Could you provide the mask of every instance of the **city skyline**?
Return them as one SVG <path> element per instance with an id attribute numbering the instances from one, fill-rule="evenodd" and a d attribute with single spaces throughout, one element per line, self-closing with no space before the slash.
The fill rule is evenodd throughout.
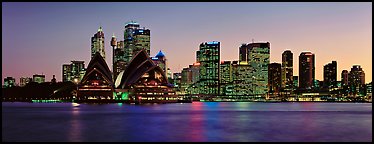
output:
<path id="1" fill-rule="evenodd" d="M 178 72 L 189 65 L 195 62 L 195 55 L 200 43 L 218 40 L 221 44 L 221 61 L 231 61 L 239 59 L 239 48 L 242 43 L 261 42 L 270 42 L 270 63 L 276 62 L 281 64 L 283 51 L 290 50 L 293 54 L 293 74 L 298 76 L 299 56 L 301 52 L 310 51 L 315 55 L 315 78 L 321 81 L 323 80 L 323 66 L 332 61 L 337 61 L 337 80 L 340 81 L 342 70 L 349 70 L 354 65 L 360 65 L 365 72 L 365 83 L 371 82 L 372 77 L 371 54 L 371 3 L 235 3 L 6 3 L 2 2 L 3 12 L 2 58 L 3 77 L 14 77 L 19 84 L 19 77 L 29 77 L 35 74 L 45 74 L 46 81 L 50 81 L 55 74 L 58 81 L 62 81 L 62 65 L 74 60 L 78 61 L 83 60 L 87 66 L 90 59 L 90 39 L 101 25 L 105 36 L 106 62 L 112 71 L 112 49 L 110 45 L 110 39 L 114 33 L 118 41 L 123 39 L 123 30 L 126 22 L 132 20 L 136 21 L 142 26 L 151 30 L 150 56 L 155 56 L 161 49 L 165 54 L 170 68 L 173 73 Z M 267 10 L 259 12 L 260 8 Z M 226 8 L 233 10 L 228 12 Z M 227 21 L 220 18 L 227 18 Z"/>

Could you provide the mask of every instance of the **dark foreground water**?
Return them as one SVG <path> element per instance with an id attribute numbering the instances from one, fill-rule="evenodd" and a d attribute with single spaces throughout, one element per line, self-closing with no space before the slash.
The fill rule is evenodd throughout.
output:
<path id="1" fill-rule="evenodd" d="M 14 103 L 2 102 L 2 141 L 90 141 L 173 141 L 234 141 L 259 142 L 270 141 L 274 142 L 309 141 L 355 141 L 372 142 L 372 103 L 267 103 L 245 102 L 201 102 L 166 104 L 135 105 L 121 104 L 80 104 L 77 108 L 71 103 Z"/>

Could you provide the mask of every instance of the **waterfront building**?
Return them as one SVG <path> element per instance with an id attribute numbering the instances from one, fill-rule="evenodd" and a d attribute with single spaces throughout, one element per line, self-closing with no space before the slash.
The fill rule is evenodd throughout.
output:
<path id="1" fill-rule="evenodd" d="M 299 77 L 294 75 L 293 78 L 293 87 L 295 91 L 299 86 L 298 87 L 299 82 L 298 81 Z"/>
<path id="2" fill-rule="evenodd" d="M 113 82 L 111 72 L 104 59 L 98 51 L 90 61 L 87 67 L 86 72 L 81 81 L 79 83 L 78 81 L 77 90 L 77 100 L 88 101 L 86 100 L 108 99 L 113 99 Z"/>
<path id="3" fill-rule="evenodd" d="M 21 77 L 20 80 L 20 86 L 22 87 L 29 83 L 30 82 L 32 82 L 32 78 L 28 77 Z"/>
<path id="4" fill-rule="evenodd" d="M 281 74 L 282 88 L 286 89 L 284 90 L 288 90 L 292 89 L 293 85 L 293 53 L 289 50 L 287 50 L 282 53 L 282 59 Z"/>
<path id="5" fill-rule="evenodd" d="M 220 94 L 223 95 L 232 95 L 232 85 L 233 79 L 232 75 L 233 71 L 232 70 L 232 65 L 231 61 L 221 61 L 220 68 Z"/>
<path id="6" fill-rule="evenodd" d="M 100 27 L 97 32 L 97 34 L 96 32 L 92 38 L 91 36 L 91 59 L 93 58 L 97 51 L 101 56 L 102 56 L 105 61 L 105 46 L 104 39 L 105 41 L 104 34 L 104 33 L 101 26 Z"/>
<path id="7" fill-rule="evenodd" d="M 156 55 L 156 56 L 151 58 L 155 63 L 157 65 L 162 69 L 167 76 L 168 78 L 169 76 L 168 77 L 167 64 L 167 60 L 165 54 L 160 50 Z"/>
<path id="8" fill-rule="evenodd" d="M 140 50 L 145 49 L 146 52 L 149 57 L 150 53 L 150 30 L 145 28 L 140 28 L 140 24 L 134 21 L 129 21 L 131 22 L 126 23 L 124 33 L 124 58 L 125 66 L 127 66 L 134 55 L 138 53 Z"/>
<path id="9" fill-rule="evenodd" d="M 268 76 L 269 94 L 271 96 L 278 96 L 279 93 L 282 85 L 282 80 L 281 76 L 282 66 L 280 63 L 270 63 L 268 66 Z"/>
<path id="10" fill-rule="evenodd" d="M 127 66 L 124 71 L 119 74 L 115 82 L 115 94 L 116 99 L 129 100 L 130 102 L 141 103 L 153 103 L 176 102 L 178 101 L 178 97 L 172 89 L 172 86 L 168 83 L 167 78 L 164 71 L 160 67 L 156 65 L 148 55 L 145 49 L 139 51 L 135 54 L 133 58 Z"/>
<path id="11" fill-rule="evenodd" d="M 252 43 L 248 44 L 249 53 L 248 54 L 248 62 L 252 69 L 251 72 L 252 79 L 253 83 L 253 88 L 252 86 L 253 93 L 252 94 L 258 97 L 264 97 L 268 92 L 268 65 L 270 62 L 270 44 L 271 43 L 268 42 L 264 43 Z"/>
<path id="12" fill-rule="evenodd" d="M 343 86 L 349 85 L 348 84 L 348 71 L 346 70 L 342 70 L 341 77 L 341 81 Z"/>
<path id="13" fill-rule="evenodd" d="M 313 85 L 313 81 L 315 78 L 315 56 L 313 53 L 309 52 L 302 52 L 299 57 L 299 88 L 302 89 L 312 89 Z"/>
<path id="14" fill-rule="evenodd" d="M 233 84 L 231 85 L 226 85 L 225 89 L 226 95 L 245 96 L 248 98 L 249 97 L 253 96 L 253 91 L 252 86 L 253 88 L 255 83 L 253 81 L 252 75 L 250 74 L 252 70 L 251 66 L 245 63 L 241 63 L 237 61 L 233 61 L 232 64 L 232 82 L 229 82 Z"/>
<path id="15" fill-rule="evenodd" d="M 46 82 L 45 81 L 45 75 L 41 74 L 43 75 L 35 74 L 33 76 L 33 82 L 42 83 Z"/>
<path id="16" fill-rule="evenodd" d="M 244 62 L 248 63 L 248 54 L 249 50 L 248 52 L 249 48 L 248 50 L 248 45 L 244 43 L 245 44 L 242 44 L 239 48 L 239 63 Z"/>
<path id="17" fill-rule="evenodd" d="M 363 95 L 364 95 L 365 87 L 365 75 L 364 71 L 361 67 L 360 65 L 353 65 L 348 75 L 348 83 L 350 90 L 351 94 L 354 95 L 358 94 Z"/>
<path id="18" fill-rule="evenodd" d="M 325 65 L 324 64 L 323 79 L 323 83 L 324 83 L 323 87 L 328 89 L 331 88 L 336 87 L 337 75 L 337 63 L 336 61 L 332 61 L 332 62 Z"/>
<path id="19" fill-rule="evenodd" d="M 7 77 L 5 78 L 4 79 L 4 86 L 2 87 L 6 88 L 13 87 L 17 84 L 14 83 L 16 83 L 15 78 L 11 77 Z"/>
<path id="20" fill-rule="evenodd" d="M 220 42 L 216 41 L 211 41 L 213 42 L 209 42 L 201 43 L 200 45 L 199 54 L 197 54 L 200 65 L 199 73 L 200 73 L 198 82 L 199 94 L 204 95 L 219 95 L 219 74 L 220 54 Z"/>
<path id="21" fill-rule="evenodd" d="M 172 81 L 173 86 L 173 90 L 177 92 L 178 95 L 182 94 L 180 93 L 181 89 L 181 85 L 182 73 L 173 73 L 173 83 Z"/>
<path id="22" fill-rule="evenodd" d="M 119 73 L 123 71 L 124 71 L 126 62 L 125 61 L 125 54 L 124 45 L 124 41 L 118 41 L 116 42 L 116 40 L 115 36 L 112 36 L 111 45 L 114 50 L 113 59 L 113 79 L 116 79 Z M 115 44 L 114 44 L 115 42 L 117 43 Z"/>
<path id="23" fill-rule="evenodd" d="M 72 82 L 76 81 L 80 82 L 82 79 L 86 71 L 84 61 L 78 61 L 72 60 L 70 64 L 63 64 L 62 69 L 62 81 L 65 82 L 71 81 Z"/>

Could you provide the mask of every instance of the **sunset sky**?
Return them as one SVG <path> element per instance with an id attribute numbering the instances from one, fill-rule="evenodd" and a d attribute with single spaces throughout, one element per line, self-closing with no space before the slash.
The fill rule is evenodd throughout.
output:
<path id="1" fill-rule="evenodd" d="M 294 65 L 294 75 L 298 75 L 299 56 L 302 51 L 310 51 L 315 54 L 316 64 L 315 78 L 323 81 L 323 66 L 334 60 L 338 63 L 338 81 L 341 77 L 341 71 L 345 69 L 349 71 L 352 65 L 361 65 L 365 73 L 366 83 L 372 81 L 372 2 L 317 3 L 313 2 L 291 3 L 284 2 L 280 3 L 270 2 L 257 3 L 253 2 L 237 2 L 233 3 L 225 2 L 188 2 L 160 2 L 156 3 L 144 2 L 78 3 L 61 2 L 25 3 L 2 2 L 2 82 L 6 76 L 16 77 L 16 84 L 21 76 L 30 77 L 34 74 L 46 74 L 46 81 L 52 80 L 52 75 L 56 75 L 57 81 L 62 81 L 62 64 L 69 64 L 73 60 L 84 60 L 86 68 L 90 60 L 91 38 L 97 31 L 100 25 L 103 29 L 105 38 L 106 62 L 112 71 L 112 49 L 109 43 L 113 32 L 119 41 L 124 39 L 123 32 L 125 23 L 131 20 L 137 21 L 140 26 L 151 29 L 151 56 L 155 56 L 160 49 L 164 52 L 168 60 L 168 64 L 172 72 L 179 72 L 185 67 L 195 62 L 195 55 L 200 43 L 210 41 L 221 41 L 221 60 L 238 60 L 239 47 L 242 43 L 259 42 L 270 42 L 271 46 L 270 55 L 270 62 L 281 62 L 282 51 L 289 50 L 293 51 Z"/>

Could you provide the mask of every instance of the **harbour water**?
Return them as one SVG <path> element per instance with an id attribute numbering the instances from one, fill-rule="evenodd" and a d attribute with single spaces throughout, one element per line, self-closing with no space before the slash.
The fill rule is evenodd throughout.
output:
<path id="1" fill-rule="evenodd" d="M 305 142 L 372 142 L 372 103 L 329 103 L 295 102 L 266 103 L 260 102 L 204 102 L 136 105 L 124 104 L 87 104 L 65 103 L 38 103 L 16 102 L 2 102 L 2 142 L 23 142 L 27 141 L 36 142 L 82 142 L 169 142 L 173 141 L 182 142 Z"/>

